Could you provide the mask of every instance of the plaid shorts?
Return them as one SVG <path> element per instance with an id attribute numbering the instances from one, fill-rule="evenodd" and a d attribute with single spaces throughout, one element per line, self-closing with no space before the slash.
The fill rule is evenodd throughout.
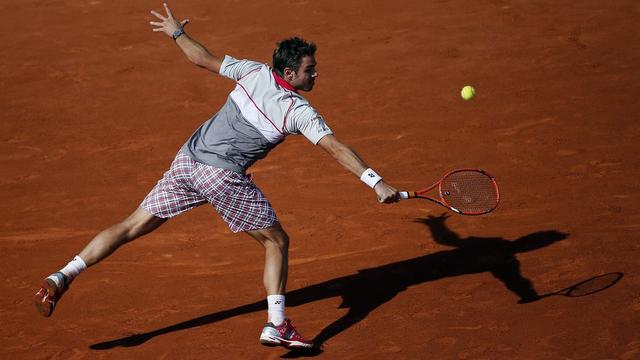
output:
<path id="1" fill-rule="evenodd" d="M 161 218 L 170 218 L 208 202 L 212 204 L 222 218 L 233 232 L 256 230 L 269 227 L 278 222 L 275 212 L 269 202 L 261 191 L 251 180 L 249 176 L 229 170 L 203 164 L 195 161 L 180 151 L 163 177 L 146 197 L 140 206 L 154 215 Z"/>

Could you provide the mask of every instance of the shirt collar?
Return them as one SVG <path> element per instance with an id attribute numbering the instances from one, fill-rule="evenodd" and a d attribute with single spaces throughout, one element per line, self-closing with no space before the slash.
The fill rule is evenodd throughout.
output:
<path id="1" fill-rule="evenodd" d="M 273 74 L 276 82 L 279 86 L 283 87 L 283 88 L 293 92 L 298 93 L 298 90 L 296 89 L 290 84 L 283 79 L 274 71 L 272 71 Z"/>

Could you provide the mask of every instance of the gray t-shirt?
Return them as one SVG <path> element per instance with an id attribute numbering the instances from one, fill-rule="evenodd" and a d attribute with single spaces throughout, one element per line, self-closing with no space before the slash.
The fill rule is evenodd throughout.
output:
<path id="1" fill-rule="evenodd" d="M 236 86 L 219 112 L 200 126 L 182 147 L 183 152 L 198 162 L 242 173 L 256 161 L 263 158 L 289 134 L 302 134 L 315 145 L 324 135 L 333 134 L 321 116 L 311 106 L 308 101 L 296 92 L 283 88 L 277 83 L 274 72 L 268 65 L 246 60 L 238 60 L 226 55 L 220 68 L 220 75 L 236 80 Z"/>

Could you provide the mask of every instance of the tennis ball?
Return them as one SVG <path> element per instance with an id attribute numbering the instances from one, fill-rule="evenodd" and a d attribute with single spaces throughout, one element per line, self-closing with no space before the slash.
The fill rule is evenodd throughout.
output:
<path id="1" fill-rule="evenodd" d="M 468 100 L 472 99 L 475 95 L 475 89 L 471 86 L 467 85 L 463 87 L 460 94 L 461 94 L 462 99 L 467 100 Z"/>

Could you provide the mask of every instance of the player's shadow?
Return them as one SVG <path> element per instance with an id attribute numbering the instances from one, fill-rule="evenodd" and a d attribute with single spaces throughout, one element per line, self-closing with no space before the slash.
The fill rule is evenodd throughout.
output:
<path id="1" fill-rule="evenodd" d="M 435 242 L 455 248 L 376 267 L 360 270 L 355 274 L 329 280 L 325 282 L 292 291 L 287 293 L 287 306 L 297 306 L 333 297 L 342 297 L 340 308 L 349 308 L 347 313 L 327 326 L 313 339 L 316 344 L 321 344 L 364 319 L 368 314 L 411 286 L 448 277 L 488 272 L 504 284 L 506 288 L 519 297 L 519 303 L 527 303 L 541 298 L 536 291 L 532 283 L 521 274 L 520 267 L 516 254 L 542 248 L 566 238 L 568 234 L 556 231 L 542 231 L 530 234 L 513 241 L 497 238 L 470 237 L 462 239 L 445 225 L 447 215 L 436 217 L 430 216 L 416 221 L 427 226 Z M 262 300 L 253 303 L 199 317 L 152 331 L 91 345 L 90 349 L 103 350 L 121 346 L 127 347 L 139 345 L 159 335 L 201 326 L 233 317 L 266 309 L 266 301 Z M 319 347 L 310 351 L 291 351 L 282 357 L 315 356 L 323 351 Z"/>

